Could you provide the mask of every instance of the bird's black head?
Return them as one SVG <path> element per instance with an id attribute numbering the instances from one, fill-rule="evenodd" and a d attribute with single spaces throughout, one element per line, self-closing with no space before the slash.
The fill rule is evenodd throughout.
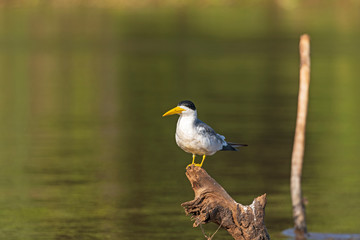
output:
<path id="1" fill-rule="evenodd" d="M 195 111 L 196 109 L 196 108 L 193 102 L 192 102 L 188 100 L 185 100 L 180 102 L 179 101 L 178 106 L 185 106 Z"/>

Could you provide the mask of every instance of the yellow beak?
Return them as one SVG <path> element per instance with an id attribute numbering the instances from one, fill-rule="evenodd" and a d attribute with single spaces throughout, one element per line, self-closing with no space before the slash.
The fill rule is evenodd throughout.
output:
<path id="1" fill-rule="evenodd" d="M 163 113 L 163 117 L 175 114 L 179 114 L 183 111 L 184 111 L 186 110 L 178 106 L 170 110 L 164 114 Z"/>

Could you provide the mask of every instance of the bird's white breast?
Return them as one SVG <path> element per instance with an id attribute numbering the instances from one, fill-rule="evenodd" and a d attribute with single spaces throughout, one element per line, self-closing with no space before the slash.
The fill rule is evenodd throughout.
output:
<path id="1" fill-rule="evenodd" d="M 196 128 L 195 124 L 196 116 L 180 116 L 177 123 L 176 134 L 176 144 L 186 152 L 199 155 L 213 155 L 214 153 L 222 148 L 222 143 L 218 141 L 215 135 L 212 139 L 204 136 L 205 135 L 200 134 L 199 129 Z"/>

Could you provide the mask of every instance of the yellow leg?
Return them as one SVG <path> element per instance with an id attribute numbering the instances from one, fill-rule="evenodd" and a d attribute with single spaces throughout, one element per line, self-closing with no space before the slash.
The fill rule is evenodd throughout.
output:
<path id="1" fill-rule="evenodd" d="M 200 164 L 195 164 L 195 166 L 199 166 L 201 168 L 206 157 L 206 155 L 203 155 L 203 156 L 202 160 Z"/>
<path id="2" fill-rule="evenodd" d="M 193 154 L 193 156 L 192 163 L 186 166 L 188 167 L 192 165 L 196 165 L 195 162 L 195 156 L 197 155 Z"/>

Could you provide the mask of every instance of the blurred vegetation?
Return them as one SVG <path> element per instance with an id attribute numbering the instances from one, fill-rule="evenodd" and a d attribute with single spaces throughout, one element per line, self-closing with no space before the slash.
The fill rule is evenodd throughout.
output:
<path id="1" fill-rule="evenodd" d="M 10 7 L 62 7 L 66 8 L 81 7 L 108 8 L 120 10 L 123 9 L 150 8 L 155 8 L 162 7 L 160 8 L 189 7 L 197 8 L 218 7 L 228 7 L 232 8 L 245 7 L 266 7 L 270 5 L 275 5 L 282 9 L 290 10 L 294 10 L 298 8 L 312 8 L 315 10 L 321 8 L 336 9 L 346 7 L 344 8 L 352 9 L 355 7 L 359 7 L 360 3 L 356 0 L 346 0 L 342 1 L 332 0 L 308 0 L 304 1 L 296 0 L 273 0 L 269 1 L 263 0 L 247 0 L 243 1 L 227 0 L 222 1 L 214 0 L 199 0 L 195 1 L 189 0 L 171 0 L 167 1 L 155 0 L 133 0 L 135 1 L 127 0 L 105 0 L 101 1 L 91 0 L 60 0 L 62 1 L 54 0 L 3 0 L 0 6 Z"/>

